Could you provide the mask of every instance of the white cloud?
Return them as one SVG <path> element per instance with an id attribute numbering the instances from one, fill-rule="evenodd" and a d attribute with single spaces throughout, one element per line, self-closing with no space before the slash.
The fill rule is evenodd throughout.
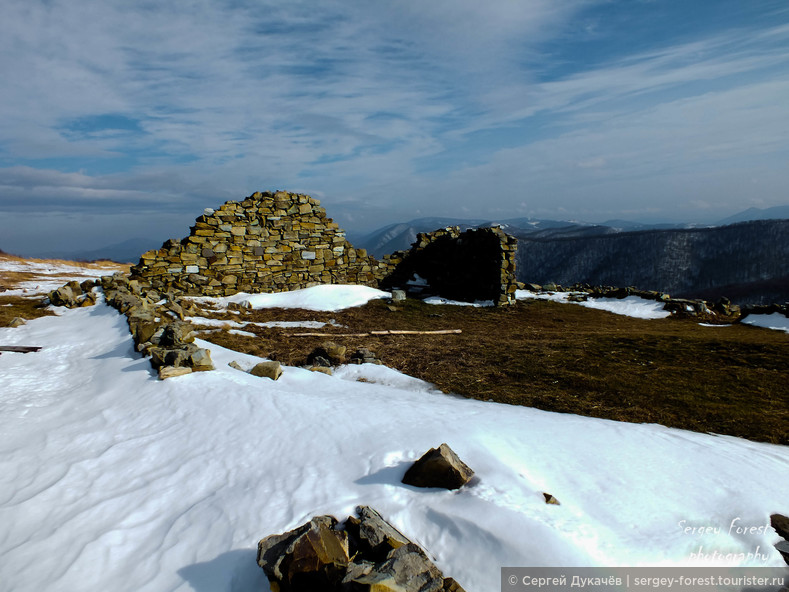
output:
<path id="1" fill-rule="evenodd" d="M 529 204 L 529 212 L 556 210 L 645 211 L 668 201 L 672 212 L 681 201 L 736 202 L 753 196 L 753 177 L 768 204 L 786 199 L 776 188 L 787 185 L 786 151 L 789 123 L 785 107 L 788 27 L 732 31 L 614 59 L 546 82 L 526 65 L 540 61 L 540 43 L 555 39 L 591 2 L 437 0 L 433 2 L 299 1 L 234 2 L 185 0 L 163 3 L 9 0 L 0 23 L 0 171 L 0 210 L 46 206 L 72 212 L 89 203 L 128 212 L 151 207 L 187 212 L 262 189 L 282 188 L 324 193 L 326 206 L 356 203 L 356 218 L 384 222 L 383 217 L 408 218 L 418 208 L 427 215 L 444 214 L 466 206 L 474 216 Z M 139 124 L 139 132 L 67 134 L 63 124 L 102 114 L 120 114 Z M 505 128 L 523 136 L 502 149 L 491 143 L 454 159 L 445 155 L 473 143 L 476 132 L 492 133 Z M 105 164 L 123 161 L 119 154 L 129 154 L 130 164 L 114 174 L 101 173 Z M 68 172 L 69 165 L 35 160 L 71 158 L 83 172 Z"/>

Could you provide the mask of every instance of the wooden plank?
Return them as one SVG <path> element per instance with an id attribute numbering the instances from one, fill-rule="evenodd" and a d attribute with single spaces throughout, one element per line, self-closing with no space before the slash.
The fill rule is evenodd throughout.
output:
<path id="1" fill-rule="evenodd" d="M 372 331 L 369 333 L 372 335 L 429 335 L 454 334 L 458 334 L 462 333 L 462 329 L 447 329 L 443 330 L 424 331 L 412 330 L 394 330 Z"/>
<path id="2" fill-rule="evenodd" d="M 4 346 L 0 345 L 0 351 L 22 353 L 28 353 L 40 351 L 43 348 L 39 346 Z"/>
<path id="3" fill-rule="evenodd" d="M 314 333 L 306 332 L 308 333 L 302 333 L 286 334 L 285 337 L 362 337 L 369 336 L 369 333 Z"/>
<path id="4" fill-rule="evenodd" d="M 394 335 L 433 335 L 456 334 L 462 333 L 462 329 L 447 329 L 443 330 L 426 331 L 410 330 L 376 330 L 364 333 L 319 333 L 313 332 L 289 334 L 285 337 L 360 337 L 371 336 Z"/>

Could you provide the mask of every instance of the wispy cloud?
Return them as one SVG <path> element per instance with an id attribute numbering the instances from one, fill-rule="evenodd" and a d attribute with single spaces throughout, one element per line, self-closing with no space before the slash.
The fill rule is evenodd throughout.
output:
<path id="1" fill-rule="evenodd" d="M 0 24 L 0 66 L 5 82 L 0 88 L 0 210 L 33 212 L 44 206 L 73 212 L 89 206 L 130 215 L 156 206 L 189 217 L 203 207 L 262 188 L 280 187 L 322 193 L 330 203 L 348 203 L 386 217 L 407 218 L 416 208 L 433 215 L 461 205 L 477 216 L 527 203 L 535 210 L 577 210 L 592 201 L 600 211 L 620 210 L 660 187 L 675 192 L 674 202 L 724 178 L 729 188 L 721 199 L 736 206 L 741 179 L 758 177 L 768 195 L 788 175 L 775 167 L 786 156 L 789 122 L 784 106 L 789 76 L 789 26 L 782 22 L 734 24 L 681 39 L 656 38 L 649 48 L 622 50 L 599 61 L 586 60 L 584 43 L 600 42 L 612 34 L 595 9 L 617 5 L 593 0 L 478 3 L 467 0 L 383 3 L 331 0 L 324 2 L 199 0 L 121 4 L 93 1 L 9 1 Z M 552 55 L 544 45 L 561 41 L 574 44 L 573 62 Z M 570 30 L 584 39 L 569 39 Z"/>

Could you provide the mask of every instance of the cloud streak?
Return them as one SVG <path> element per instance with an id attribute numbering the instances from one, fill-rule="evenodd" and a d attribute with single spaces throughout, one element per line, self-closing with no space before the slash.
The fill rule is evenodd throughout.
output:
<path id="1" fill-rule="evenodd" d="M 708 191 L 702 187 L 730 187 L 718 197 L 723 207 L 747 206 L 746 179 L 759 178 L 762 203 L 784 199 L 776 188 L 787 181 L 789 120 L 784 107 L 789 70 L 787 13 L 741 25 L 734 23 L 682 39 L 656 38 L 650 46 L 592 61 L 583 56 L 590 43 L 617 42 L 612 33 L 592 26 L 610 3 L 587 0 L 477 3 L 466 0 L 384 3 L 353 1 L 304 2 L 179 0 L 169 3 L 45 2 L 12 0 L 0 25 L 0 68 L 8 82 L 0 87 L 0 211 L 32 213 L 42 207 L 71 213 L 93 206 L 108 214 L 141 215 L 156 207 L 189 220 L 204 207 L 260 189 L 279 187 L 316 193 L 342 211 L 370 209 L 374 218 L 408 219 L 415 210 L 438 215 L 460 205 L 474 217 L 527 208 L 539 213 L 639 211 L 639 194 L 653 210 L 657 186 L 673 193 L 662 198 L 668 212 Z M 575 62 L 553 55 L 545 48 L 565 42 Z M 568 41 L 570 31 L 593 32 Z"/>

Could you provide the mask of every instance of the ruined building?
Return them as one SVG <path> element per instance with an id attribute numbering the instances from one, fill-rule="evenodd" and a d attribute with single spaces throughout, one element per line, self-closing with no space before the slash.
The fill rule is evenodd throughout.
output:
<path id="1" fill-rule="evenodd" d="M 189 295 L 223 296 L 241 292 L 278 292 L 300 289 L 319 284 L 358 284 L 388 289 L 409 287 L 417 275 L 428 285 L 425 292 L 460 300 L 491 300 L 500 305 L 512 301 L 515 289 L 515 239 L 497 228 L 472 230 L 462 233 L 455 227 L 420 235 L 411 250 L 398 252 L 379 261 L 368 255 L 364 249 L 356 249 L 346 240 L 344 231 L 328 217 L 316 199 L 306 195 L 279 191 L 256 193 L 240 202 L 229 201 L 216 210 L 208 209 L 196 221 L 189 236 L 181 240 L 167 240 L 160 249 L 143 253 L 138 265 L 132 268 L 132 277 L 160 291 L 172 290 Z"/>

